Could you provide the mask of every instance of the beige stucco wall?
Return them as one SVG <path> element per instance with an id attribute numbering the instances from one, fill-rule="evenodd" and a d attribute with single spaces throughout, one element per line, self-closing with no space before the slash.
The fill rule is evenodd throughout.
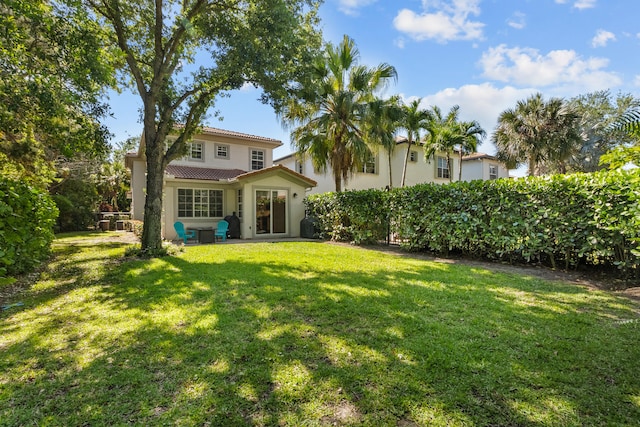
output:
<path id="1" fill-rule="evenodd" d="M 463 162 L 462 179 L 464 181 L 469 181 L 479 179 L 486 180 L 490 180 L 489 167 L 492 165 L 498 167 L 498 178 L 509 178 L 509 171 L 504 165 L 494 160 L 486 158 L 482 159 L 468 160 Z"/>
<path id="2" fill-rule="evenodd" d="M 305 193 L 305 186 L 287 178 L 285 174 L 264 175 L 260 175 L 246 182 L 236 182 L 225 184 L 208 181 L 186 180 L 166 180 L 164 188 L 163 237 L 168 240 L 176 240 L 177 236 L 173 225 L 175 221 L 181 221 L 187 227 L 216 227 L 219 220 L 235 212 L 239 215 L 237 199 L 238 189 L 242 189 L 242 214 L 240 218 L 242 239 L 274 238 L 281 237 L 300 237 L 300 222 L 304 217 L 304 207 L 303 200 Z M 255 235 L 256 214 L 255 209 L 255 190 L 283 190 L 287 191 L 286 234 Z M 177 213 L 177 192 L 179 188 L 210 189 L 220 189 L 224 191 L 224 197 L 223 216 L 218 218 L 178 218 Z"/>
<path id="3" fill-rule="evenodd" d="M 170 163 L 174 165 L 215 168 L 224 169 L 240 169 L 246 171 L 251 171 L 251 150 L 256 149 L 263 150 L 265 154 L 264 166 L 267 167 L 273 164 L 273 152 L 274 144 L 270 143 L 264 143 L 257 141 L 247 141 L 235 139 L 231 139 L 221 136 L 206 135 L 193 138 L 193 142 L 198 142 L 203 143 L 203 159 L 176 159 Z M 215 157 L 217 143 L 229 146 L 229 156 L 227 159 Z"/>
<path id="4" fill-rule="evenodd" d="M 303 201 L 305 194 L 305 186 L 299 183 L 293 182 L 280 174 L 275 174 L 255 180 L 243 183 L 243 202 L 244 206 L 241 227 L 242 239 L 254 239 L 284 237 L 300 237 L 300 222 L 304 217 L 305 209 Z M 256 214 L 255 209 L 255 192 L 258 190 L 283 190 L 287 191 L 287 204 L 286 213 L 287 221 L 285 234 L 265 235 L 259 235 L 255 233 Z"/>
<path id="5" fill-rule="evenodd" d="M 210 181 L 186 180 L 165 180 L 164 191 L 163 216 L 163 226 L 164 232 L 163 237 L 168 240 L 175 240 L 177 237 L 174 227 L 174 222 L 181 221 L 187 227 L 216 227 L 218 221 L 237 210 L 237 186 L 213 183 Z M 177 194 L 179 188 L 223 190 L 223 216 L 210 218 L 179 218 L 177 211 Z"/>
<path id="6" fill-rule="evenodd" d="M 345 190 L 380 189 L 384 189 L 389 183 L 389 165 L 387 152 L 381 148 L 377 154 L 377 174 L 355 173 L 343 186 Z M 425 182 L 448 183 L 450 179 L 441 179 L 436 176 L 437 171 L 436 160 L 432 158 L 425 160 L 423 148 L 412 145 L 411 150 L 417 152 L 417 157 L 415 162 L 408 161 L 405 185 L 410 186 Z M 330 169 L 325 173 L 315 173 L 310 157 L 304 160 L 303 174 L 318 182 L 317 186 L 313 188 L 312 193 L 319 193 L 335 191 L 335 184 Z M 392 187 L 400 187 L 406 152 L 408 144 L 397 144 L 392 157 Z M 280 164 L 296 171 L 296 157 L 292 155 L 276 161 Z M 453 172 L 453 181 L 457 180 L 459 159 L 452 157 Z"/>
<path id="7" fill-rule="evenodd" d="M 144 218 L 144 207 L 146 191 L 146 165 L 143 159 L 139 160 L 137 159 L 132 161 L 131 170 L 131 180 L 132 202 L 131 209 L 132 215 L 132 219 L 142 221 Z"/>

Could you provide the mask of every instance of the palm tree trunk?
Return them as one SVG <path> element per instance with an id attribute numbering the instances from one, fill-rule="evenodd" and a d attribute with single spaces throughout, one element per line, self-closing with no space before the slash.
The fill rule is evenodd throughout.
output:
<path id="1" fill-rule="evenodd" d="M 406 174 L 408 162 L 410 155 L 411 148 L 412 144 L 412 141 L 410 137 L 408 140 L 408 146 L 404 161 L 403 168 L 401 183 L 401 187 L 404 187 L 405 185 Z"/>
<path id="2" fill-rule="evenodd" d="M 388 159 L 389 179 L 389 186 L 388 184 L 389 189 L 392 189 L 393 187 L 392 174 L 392 154 L 390 150 L 388 153 Z"/>
<path id="3" fill-rule="evenodd" d="M 460 150 L 459 165 L 459 177 L 458 181 L 462 181 L 462 167 L 463 151 L 461 146 Z"/>

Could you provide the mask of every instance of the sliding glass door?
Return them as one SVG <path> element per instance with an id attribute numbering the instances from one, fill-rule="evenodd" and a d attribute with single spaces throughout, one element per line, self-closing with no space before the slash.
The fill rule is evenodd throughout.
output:
<path id="1" fill-rule="evenodd" d="M 287 232 L 287 220 L 286 216 L 287 208 L 287 190 L 256 190 L 256 224 L 255 231 L 257 235 L 284 234 Z"/>

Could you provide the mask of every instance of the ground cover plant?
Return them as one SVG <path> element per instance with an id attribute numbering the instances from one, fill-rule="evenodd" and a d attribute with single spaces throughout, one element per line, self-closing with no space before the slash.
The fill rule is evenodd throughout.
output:
<path id="1" fill-rule="evenodd" d="M 67 235 L 54 241 L 55 258 L 34 284 L 21 290 L 0 289 L 4 306 L 22 302 L 0 312 L 0 425 L 333 425 L 564 426 L 637 425 L 640 415 L 640 305 L 635 301 L 610 293 L 514 274 L 505 274 L 474 266 L 441 263 L 344 245 L 306 242 L 227 244 L 188 247 L 176 256 L 143 260 L 123 259 L 124 244 L 108 240 L 117 233 Z"/>

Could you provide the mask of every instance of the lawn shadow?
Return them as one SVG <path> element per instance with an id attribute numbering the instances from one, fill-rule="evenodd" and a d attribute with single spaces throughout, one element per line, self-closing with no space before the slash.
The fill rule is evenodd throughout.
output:
<path id="1" fill-rule="evenodd" d="M 23 380 L 6 388 L 12 414 L 20 414 L 19 407 L 34 409 L 36 422 L 52 415 L 62 423 L 111 423 L 245 425 L 309 424 L 328 425 L 426 425 L 431 420 L 454 425 L 566 425 L 597 424 L 600 419 L 622 424 L 640 418 L 640 407 L 628 399 L 639 392 L 639 351 L 626 324 L 615 323 L 634 315 L 632 306 L 612 297 L 600 296 L 596 307 L 585 297 L 586 289 L 478 269 L 412 260 L 399 261 L 373 254 L 365 256 L 366 267 L 319 266 L 305 257 L 302 245 L 298 257 L 262 259 L 249 249 L 231 258 L 216 248 L 190 248 L 188 255 L 115 264 L 96 275 L 89 305 L 65 306 L 64 301 L 48 303 L 77 287 L 58 288 L 50 293 L 45 316 L 35 308 L 3 326 L 3 332 L 15 333 L 22 321 L 38 325 L 2 349 L 9 356 L 0 366 Z M 353 249 L 340 247 L 333 255 L 349 264 Z M 28 422 L 26 415 L 12 418 L 19 424 Z M 610 370 L 611 359 L 625 361 Z M 267 244 L 258 250 L 279 250 Z M 33 355 L 26 361 L 20 359 L 23 353 Z"/>

